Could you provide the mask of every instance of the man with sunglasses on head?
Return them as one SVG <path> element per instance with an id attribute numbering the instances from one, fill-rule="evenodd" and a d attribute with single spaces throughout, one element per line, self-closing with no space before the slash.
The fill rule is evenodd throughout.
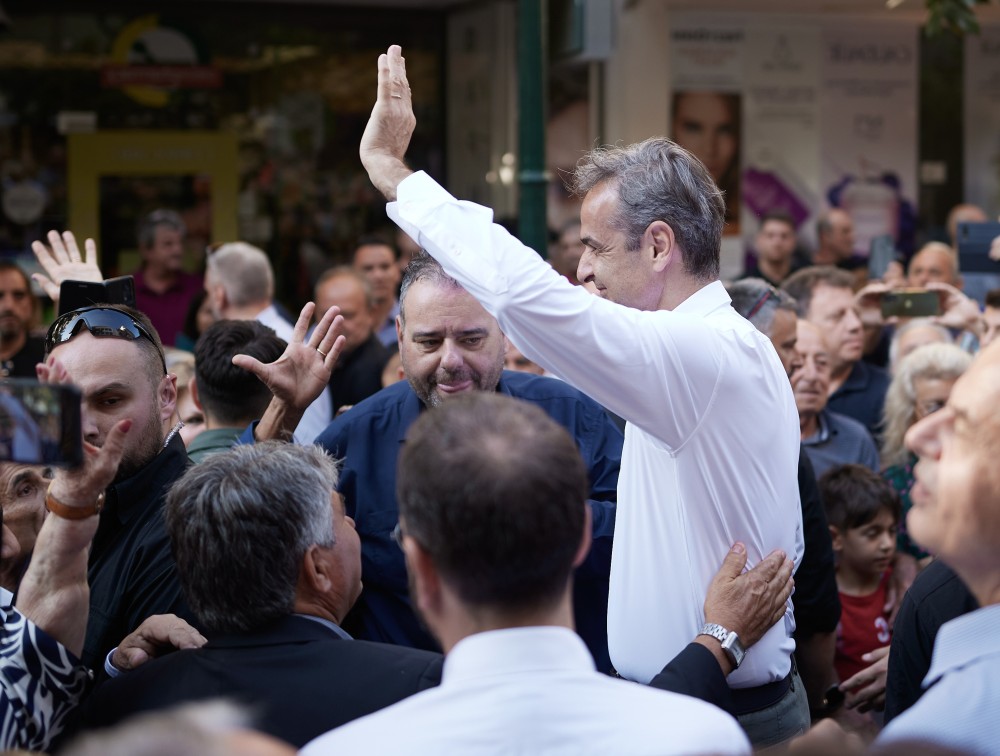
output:
<path id="1" fill-rule="evenodd" d="M 46 337 L 46 362 L 37 367 L 41 380 L 57 378 L 62 374 L 81 389 L 83 440 L 97 447 L 103 446 L 112 428 L 124 418 L 132 421 L 128 443 L 111 484 L 85 514 L 101 513 L 89 558 L 90 612 L 81 659 L 88 667 L 99 665 L 112 648 L 151 614 L 187 614 L 162 517 L 163 498 L 171 485 L 184 472 L 188 463 L 185 448 L 171 421 L 177 398 L 176 377 L 167 373 L 160 338 L 146 315 L 125 306 L 98 305 L 65 313 L 52 324 Z M 45 504 L 57 514 L 61 505 L 49 495 Z"/>

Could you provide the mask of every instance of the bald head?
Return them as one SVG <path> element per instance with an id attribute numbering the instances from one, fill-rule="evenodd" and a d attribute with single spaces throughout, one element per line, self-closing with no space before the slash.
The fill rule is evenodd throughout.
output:
<path id="1" fill-rule="evenodd" d="M 925 288 L 928 283 L 935 282 L 945 283 L 960 288 L 962 283 L 958 271 L 957 258 L 951 247 L 940 242 L 930 242 L 922 247 L 911 260 L 908 269 L 908 282 L 910 286 L 918 288 Z"/>

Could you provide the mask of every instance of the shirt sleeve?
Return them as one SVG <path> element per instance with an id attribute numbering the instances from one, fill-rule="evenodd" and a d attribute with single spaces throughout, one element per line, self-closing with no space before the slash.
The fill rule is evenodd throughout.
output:
<path id="1" fill-rule="evenodd" d="M 538 256 L 492 220 L 492 210 L 472 203 L 457 200 L 424 173 L 418 171 L 398 186 L 398 201 L 387 205 L 388 215 L 437 260 L 467 290 L 498 320 L 506 335 L 529 357 L 622 417 L 676 449 L 696 429 L 716 391 L 721 367 L 722 352 L 718 334 L 699 317 L 668 311 L 643 312 L 607 301 L 567 282 Z"/>
<path id="2" fill-rule="evenodd" d="M 63 728 L 67 718 L 80 702 L 90 682 L 90 673 L 73 654 L 11 606 L 0 610 L 4 622 L 0 642 L 0 709 L 4 713 L 0 722 L 0 748 L 34 751 L 47 751 L 52 740 Z"/>

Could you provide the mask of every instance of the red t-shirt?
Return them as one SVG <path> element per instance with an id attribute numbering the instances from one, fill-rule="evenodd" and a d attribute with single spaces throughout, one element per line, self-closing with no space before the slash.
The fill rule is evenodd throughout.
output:
<path id="1" fill-rule="evenodd" d="M 839 593 L 842 609 L 840 622 L 837 629 L 835 668 L 840 680 L 843 681 L 871 665 L 861 659 L 863 654 L 885 646 L 890 642 L 891 636 L 887 613 L 883 611 L 885 605 L 888 582 L 891 575 L 891 570 L 887 570 L 875 592 L 864 596 L 856 596 Z"/>

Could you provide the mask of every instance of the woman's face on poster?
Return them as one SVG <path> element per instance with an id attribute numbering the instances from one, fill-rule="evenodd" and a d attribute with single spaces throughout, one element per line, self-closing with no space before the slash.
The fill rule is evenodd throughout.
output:
<path id="1" fill-rule="evenodd" d="M 718 184 L 734 164 L 739 146 L 739 127 L 733 94 L 689 92 L 680 94 L 676 97 L 673 118 L 673 138 L 677 143 L 691 152 L 703 162 Z"/>

